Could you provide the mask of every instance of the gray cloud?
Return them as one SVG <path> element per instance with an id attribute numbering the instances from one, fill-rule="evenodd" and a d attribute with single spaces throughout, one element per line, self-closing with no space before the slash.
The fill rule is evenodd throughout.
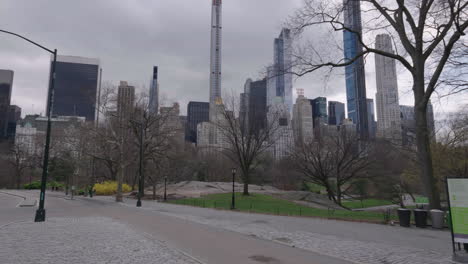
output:
<path id="1" fill-rule="evenodd" d="M 0 28 L 23 34 L 49 47 L 58 49 L 60 54 L 99 58 L 103 67 L 104 79 L 116 83 L 120 80 L 127 80 L 135 85 L 147 88 L 153 64 L 159 66 L 161 93 L 167 98 L 167 104 L 177 100 L 181 105 L 183 115 L 188 101 L 208 101 L 208 93 L 211 1 L 185 0 L 134 1 L 130 0 L 87 0 L 73 1 L 51 0 L 3 0 L 0 10 Z M 263 68 L 272 62 L 273 52 L 273 40 L 279 33 L 283 22 L 301 4 L 301 0 L 228 0 L 223 2 L 223 82 L 222 87 L 223 91 L 241 90 L 246 78 L 259 78 Z M 26 113 L 43 112 L 47 90 L 50 55 L 18 39 L 5 35 L 0 35 L 0 68 L 7 68 L 15 71 L 13 102 L 23 108 Z M 307 97 L 326 96 L 330 99 L 344 101 L 345 97 L 345 87 L 343 74 L 336 75 L 327 82 L 323 82 L 323 73 L 318 72 L 295 81 L 295 88 L 303 88 Z M 374 98 L 375 90 L 373 64 L 368 66 L 368 96 Z"/>

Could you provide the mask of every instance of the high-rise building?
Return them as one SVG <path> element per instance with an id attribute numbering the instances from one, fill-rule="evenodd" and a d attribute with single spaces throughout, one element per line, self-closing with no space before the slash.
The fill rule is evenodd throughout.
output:
<path id="1" fill-rule="evenodd" d="M 312 106 L 309 101 L 303 94 L 299 94 L 293 107 L 293 115 L 292 124 L 294 137 L 296 145 L 300 146 L 313 140 L 314 136 Z"/>
<path id="2" fill-rule="evenodd" d="M 120 120 L 132 118 L 131 117 L 133 114 L 135 103 L 135 87 L 133 86 L 129 86 L 127 81 L 120 81 L 120 85 L 118 87 L 117 113 L 117 115 Z"/>
<path id="3" fill-rule="evenodd" d="M 213 112 L 217 109 L 216 105 L 220 105 L 222 101 L 221 96 L 221 58 L 222 36 L 221 37 L 222 29 L 222 0 L 212 0 L 211 34 L 210 74 L 210 122 L 216 114 Z"/>
<path id="4" fill-rule="evenodd" d="M 327 99 L 324 97 L 318 97 L 314 99 L 309 99 L 310 104 L 312 107 L 312 113 L 314 121 L 314 127 L 315 127 L 320 123 L 327 124 L 328 122 L 327 107 Z"/>
<path id="5" fill-rule="evenodd" d="M 291 119 L 289 111 L 286 105 L 279 100 L 271 106 L 268 112 L 267 116 L 269 124 L 272 124 L 273 127 L 277 127 L 274 132 L 271 139 L 274 141 L 271 146 L 269 151 L 274 159 L 277 160 L 283 159 L 289 155 L 292 149 L 294 141 L 293 136 L 293 132 L 291 123 Z"/>
<path id="6" fill-rule="evenodd" d="M 367 110 L 365 76 L 364 61 L 362 55 L 351 64 L 345 67 L 348 118 L 352 119 L 356 126 L 361 139 L 367 139 L 369 130 Z M 352 30 L 353 31 L 345 30 L 343 34 L 344 44 L 344 52 L 345 62 L 356 58 L 362 51 L 362 45 L 359 40 L 359 39 L 362 34 L 361 15 L 360 0 L 343 0 L 344 6 L 344 26 Z"/>
<path id="7" fill-rule="evenodd" d="M 394 59 L 384 56 L 376 54 L 375 56 L 376 84 L 377 91 L 376 95 L 377 117 L 378 121 L 377 126 L 377 135 L 383 138 L 400 141 L 402 136 L 398 89 L 396 70 L 396 64 Z M 390 35 L 386 34 L 380 34 L 376 36 L 375 48 L 392 54 L 395 53 L 394 52 Z"/>
<path id="8" fill-rule="evenodd" d="M 15 137 L 16 128 L 17 124 L 21 119 L 21 109 L 19 106 L 15 105 L 10 105 L 9 112 L 8 121 L 7 134 L 7 138 L 12 139 L 16 138 Z"/>
<path id="9" fill-rule="evenodd" d="M 293 104 L 292 91 L 292 75 L 291 71 L 292 61 L 292 40 L 290 30 L 291 29 L 283 28 L 278 38 L 275 38 L 274 43 L 274 61 L 273 66 L 269 67 L 268 72 L 267 105 L 269 106 L 275 103 L 276 97 L 280 97 L 285 105 L 286 105 L 291 115 Z"/>
<path id="10" fill-rule="evenodd" d="M 96 117 L 96 107 L 97 91 L 99 76 L 99 60 L 88 58 L 72 56 L 57 56 L 56 71 L 54 98 L 52 108 L 52 116 L 81 116 L 85 117 L 87 121 L 94 121 Z M 47 107 L 46 113 L 49 112 Z"/>
<path id="11" fill-rule="evenodd" d="M 187 127 L 186 140 L 197 144 L 197 125 L 200 123 L 209 121 L 209 103 L 205 102 L 194 102 L 190 101 L 187 107 Z"/>
<path id="12" fill-rule="evenodd" d="M 369 134 L 369 138 L 374 138 L 376 137 L 376 133 L 377 125 L 375 119 L 374 104 L 374 100 L 368 98 L 367 101 L 367 108 L 368 118 Z"/>
<path id="13" fill-rule="evenodd" d="M 328 124 L 331 125 L 341 125 L 343 122 L 345 118 L 345 107 L 344 103 L 339 102 L 335 101 L 329 101 L 328 106 Z"/>
<path id="14" fill-rule="evenodd" d="M 266 101 L 267 85 L 267 79 L 251 82 L 250 87 L 250 91 L 248 95 L 248 115 L 249 121 L 248 123 L 252 132 L 260 130 L 265 128 L 267 119 L 266 113 L 267 113 Z"/>
<path id="15" fill-rule="evenodd" d="M 416 143 L 416 124 L 414 106 L 400 105 L 400 110 L 402 133 L 402 144 L 405 146 L 414 146 Z M 427 124 L 430 135 L 430 137 L 435 138 L 435 125 L 433 107 L 430 101 L 427 106 L 426 112 Z"/>
<path id="16" fill-rule="evenodd" d="M 8 124 L 10 105 L 12 89 L 13 82 L 14 72 L 10 70 L 4 70 L 0 69 L 0 139 L 8 137 L 7 136 Z"/>
<path id="17" fill-rule="evenodd" d="M 150 85 L 149 98 L 149 112 L 152 114 L 156 114 L 158 113 L 159 103 L 159 92 L 158 73 L 158 67 L 154 65 L 153 69 L 153 73 Z"/>

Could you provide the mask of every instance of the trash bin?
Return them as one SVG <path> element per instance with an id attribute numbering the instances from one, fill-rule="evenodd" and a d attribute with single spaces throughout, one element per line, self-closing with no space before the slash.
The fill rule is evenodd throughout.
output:
<path id="1" fill-rule="evenodd" d="M 430 211 L 432 222 L 432 227 L 435 228 L 440 229 L 444 227 L 444 220 L 445 212 L 441 210 L 434 209 Z"/>
<path id="2" fill-rule="evenodd" d="M 410 227 L 411 210 L 403 208 L 399 208 L 398 210 L 398 214 L 399 222 L 400 226 L 405 227 Z"/>
<path id="3" fill-rule="evenodd" d="M 416 227 L 425 228 L 427 224 L 427 211 L 425 210 L 419 209 L 415 209 L 414 211 L 415 221 Z"/>

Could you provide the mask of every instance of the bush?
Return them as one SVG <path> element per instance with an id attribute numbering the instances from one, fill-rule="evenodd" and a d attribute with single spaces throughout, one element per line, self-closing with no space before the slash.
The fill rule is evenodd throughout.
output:
<path id="1" fill-rule="evenodd" d="M 35 189 L 40 189 L 41 187 L 41 182 L 39 181 L 33 181 L 35 182 L 31 182 L 30 184 L 24 184 L 23 187 L 25 189 L 30 189 L 28 190 Z"/>
<path id="2" fill-rule="evenodd" d="M 95 184 L 93 188 L 95 190 L 95 194 L 98 195 L 111 195 L 116 193 L 117 191 L 117 182 L 113 181 L 106 181 L 104 182 Z M 122 187 L 122 192 L 129 192 L 131 191 L 131 187 L 129 185 L 125 184 L 123 184 Z"/>

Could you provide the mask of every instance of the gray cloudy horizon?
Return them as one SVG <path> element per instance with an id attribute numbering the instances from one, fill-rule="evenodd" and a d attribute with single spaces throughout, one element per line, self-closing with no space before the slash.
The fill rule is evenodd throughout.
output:
<path id="1" fill-rule="evenodd" d="M 186 106 L 189 101 L 208 101 L 209 81 L 211 1 L 180 0 L 176 1 L 88 0 L 74 1 L 46 0 L 3 0 L 0 9 L 0 28 L 22 34 L 52 49 L 57 48 L 60 55 L 67 55 L 98 58 L 103 69 L 103 80 L 117 84 L 122 79 L 138 87 L 148 88 L 153 65 L 159 67 L 160 92 L 166 103 L 179 102 L 181 106 L 181 115 L 186 115 Z M 247 78 L 260 78 L 264 68 L 273 61 L 273 40 L 279 34 L 284 22 L 301 4 L 302 0 L 225 0 L 223 4 L 222 88 L 223 94 L 240 93 Z M 12 69 L 15 73 L 13 86 L 12 103 L 20 106 L 23 110 L 22 115 L 44 112 L 48 79 L 50 55 L 26 42 L 8 35 L 0 34 L 0 69 Z M 294 81 L 294 89 L 301 88 L 309 98 L 325 96 L 330 100 L 345 101 L 345 89 L 344 76 L 338 73 L 326 84 L 318 73 Z M 366 81 L 368 98 L 375 98 L 375 72 L 372 58 L 366 66 Z M 400 79 L 400 104 L 412 104 L 412 96 L 409 83 Z M 457 110 L 453 103 L 448 104 L 448 98 L 434 104 L 437 112 Z"/>

